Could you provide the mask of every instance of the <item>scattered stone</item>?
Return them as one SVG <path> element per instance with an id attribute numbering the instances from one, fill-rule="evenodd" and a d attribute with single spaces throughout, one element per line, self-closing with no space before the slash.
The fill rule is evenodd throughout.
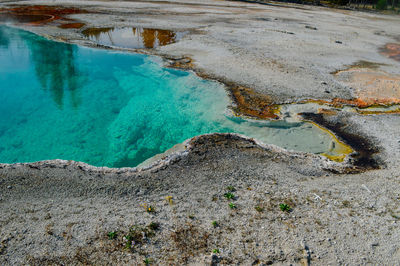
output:
<path id="1" fill-rule="evenodd" d="M 7 189 L 12 189 L 12 186 L 8 185 L 10 186 L 7 186 Z"/>
<path id="2" fill-rule="evenodd" d="M 306 25 L 305 28 L 313 30 L 319 30 L 317 28 L 312 26 Z"/>
<path id="3" fill-rule="evenodd" d="M 336 40 L 335 43 L 340 44 L 342 44 L 342 41 L 340 41 Z"/>

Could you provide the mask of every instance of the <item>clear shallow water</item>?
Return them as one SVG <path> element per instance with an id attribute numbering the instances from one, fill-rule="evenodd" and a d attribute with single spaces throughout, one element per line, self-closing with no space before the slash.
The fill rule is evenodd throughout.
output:
<path id="1" fill-rule="evenodd" d="M 28 162 L 51 159 L 60 159 L 81 161 L 97 166 L 121 167 L 126 166 L 135 166 L 152 156 L 165 151 L 176 144 L 196 135 L 215 132 L 236 132 L 290 149 L 318 153 L 331 152 L 335 142 L 329 134 L 308 123 L 297 123 L 248 121 L 234 117 L 226 110 L 229 100 L 223 86 L 215 82 L 203 80 L 191 73 L 163 68 L 160 59 L 144 55 L 115 52 L 88 48 L 50 41 L 31 33 L 0 25 L 0 163 Z"/>
<path id="2" fill-rule="evenodd" d="M 147 48 L 154 48 L 165 45 L 173 43 L 181 39 L 187 32 L 176 32 L 168 30 L 145 28 L 125 27 L 123 28 L 91 28 L 87 29 L 82 32 L 86 37 L 95 42 L 99 44 L 114 47 L 130 48 L 134 49 Z"/>

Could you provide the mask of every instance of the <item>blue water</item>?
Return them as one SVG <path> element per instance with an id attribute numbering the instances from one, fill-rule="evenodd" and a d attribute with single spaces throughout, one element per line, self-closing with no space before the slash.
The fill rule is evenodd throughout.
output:
<path id="1" fill-rule="evenodd" d="M 135 166 L 147 159 L 170 148 L 176 144 L 196 135 L 214 132 L 236 132 L 257 138 L 266 143 L 273 143 L 289 149 L 307 151 L 316 153 L 327 152 L 333 141 L 329 135 L 310 124 L 304 123 L 297 123 L 249 121 L 232 116 L 227 108 L 230 102 L 222 84 L 201 79 L 192 73 L 164 68 L 160 59 L 152 56 L 95 49 L 51 41 L 28 32 L 5 26 L 0 27 L 0 163 L 28 162 L 52 159 L 60 159 L 82 161 L 93 165 L 114 167 Z"/>

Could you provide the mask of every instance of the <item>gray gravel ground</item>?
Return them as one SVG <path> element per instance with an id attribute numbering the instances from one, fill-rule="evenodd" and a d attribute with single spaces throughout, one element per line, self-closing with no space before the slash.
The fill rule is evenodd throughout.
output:
<path id="1" fill-rule="evenodd" d="M 342 111 L 338 115 L 324 116 L 326 120 L 345 124 L 345 132 L 354 132 L 369 139 L 380 151 L 376 156 L 381 168 L 348 175 L 349 162 L 335 163 L 316 155 L 289 152 L 273 146 L 266 146 L 237 135 L 206 135 L 191 140 L 186 150 L 145 170 L 96 168 L 80 163 L 58 160 L 28 164 L 0 165 L 0 265 L 31 265 L 104 265 L 109 264 L 130 265 L 145 264 L 146 257 L 156 265 L 205 264 L 249 264 L 384 265 L 400 264 L 400 204 L 400 158 L 399 115 L 363 115 Z M 331 99 L 335 97 L 353 98 L 351 89 L 336 80 L 329 73 L 360 60 L 385 63 L 381 68 L 388 73 L 399 74 L 399 64 L 378 53 L 379 47 L 399 36 L 399 17 L 300 6 L 282 7 L 219 1 L 151 2 L 135 1 L 65 1 L 17 1 L 26 3 L 80 6 L 93 11 L 105 11 L 102 15 L 81 14 L 73 16 L 93 26 L 145 26 L 193 31 L 180 42 L 160 48 L 152 53 L 174 55 L 188 55 L 195 60 L 195 67 L 211 76 L 245 85 L 272 96 L 279 101 L 297 101 L 304 98 Z M 61 30 L 53 26 L 28 28 L 51 38 L 63 38 L 73 42 L 86 43 L 78 30 Z M 235 198 L 228 201 L 224 196 L 229 186 L 233 186 Z M 126 248 L 126 234 L 135 239 L 132 248 Z M 280 203 L 291 205 L 291 212 L 280 211 Z M 323 80 L 332 92 L 328 96 L 320 85 Z M 117 232 L 115 239 L 108 239 L 108 232 Z M 147 227 L 151 222 L 159 223 L 159 228 Z M 145 211 L 151 205 L 155 212 Z M 229 208 L 231 202 L 237 207 Z M 312 30 L 307 25 L 318 28 Z"/>

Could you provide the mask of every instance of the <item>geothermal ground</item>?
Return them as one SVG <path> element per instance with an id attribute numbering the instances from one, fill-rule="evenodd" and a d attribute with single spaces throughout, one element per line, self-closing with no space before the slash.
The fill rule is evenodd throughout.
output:
<path id="1" fill-rule="evenodd" d="M 176 152 L 147 164 L 144 168 L 96 168 L 82 163 L 58 160 L 26 164 L 0 164 L 0 261 L 1 265 L 130 264 L 215 264 L 298 264 L 309 265 L 366 264 L 395 265 L 400 263 L 400 185 L 400 124 L 399 113 L 400 89 L 400 17 L 298 5 L 256 4 L 227 1 L 4 1 L 0 5 L 0 21 L 19 21 L 16 26 L 52 39 L 105 49 L 121 49 L 162 56 L 168 66 L 193 70 L 201 76 L 224 82 L 238 115 L 278 119 L 285 116 L 300 116 L 330 130 L 356 151 L 339 163 L 322 156 L 288 151 L 234 134 L 210 134 L 189 140 Z M 151 49 L 107 47 L 87 37 L 85 33 L 107 32 L 109 28 L 145 28 L 174 31 L 183 35 L 175 42 Z"/>

